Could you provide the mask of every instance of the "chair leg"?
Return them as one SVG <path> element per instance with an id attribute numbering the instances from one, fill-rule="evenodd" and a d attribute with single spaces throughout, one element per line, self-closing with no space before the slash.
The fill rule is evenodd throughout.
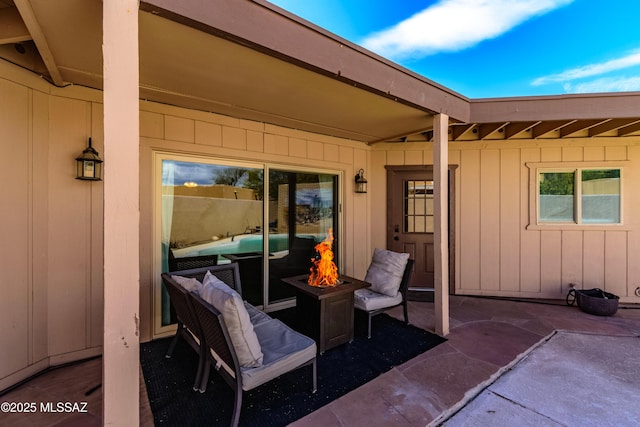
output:
<path id="1" fill-rule="evenodd" d="M 206 385 L 208 381 L 209 367 L 206 355 L 205 348 L 201 345 L 199 354 L 199 358 L 197 371 L 195 381 L 193 387 L 194 391 L 199 391 L 203 394 L 206 389 Z M 207 375 L 206 375 L 203 382 L 203 376 L 205 370 Z M 202 388 L 204 382 L 204 391 Z"/>
<path id="2" fill-rule="evenodd" d="M 369 312 L 367 313 L 368 317 L 368 329 L 367 338 L 370 339 L 371 337 L 371 332 L 372 314 Z"/>
<path id="3" fill-rule="evenodd" d="M 211 364 L 209 360 L 206 360 L 206 355 L 203 370 L 200 381 L 199 388 L 200 393 L 205 393 L 206 391 L 207 386 L 210 373 L 210 368 Z"/>
<path id="4" fill-rule="evenodd" d="M 238 387 L 236 390 L 235 397 L 235 401 L 233 415 L 232 419 L 231 426 L 236 427 L 238 426 L 241 409 L 242 399 L 242 395 L 243 391 L 241 387 Z"/>
<path id="5" fill-rule="evenodd" d="M 178 325 L 176 333 L 170 344 L 169 348 L 165 356 L 167 358 L 171 358 L 176 345 L 182 333 L 183 325 L 181 322 L 178 322 Z"/>
<path id="6" fill-rule="evenodd" d="M 313 386 L 312 393 L 316 393 L 317 391 L 317 370 L 316 359 L 314 358 L 312 365 L 312 380 Z"/>
<path id="7" fill-rule="evenodd" d="M 405 324 L 409 325 L 408 310 L 408 305 L 406 299 L 405 300 L 403 306 L 404 316 Z"/>

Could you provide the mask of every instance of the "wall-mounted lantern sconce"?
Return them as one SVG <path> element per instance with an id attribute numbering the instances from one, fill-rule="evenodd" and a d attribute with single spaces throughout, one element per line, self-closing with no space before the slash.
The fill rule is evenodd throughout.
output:
<path id="1" fill-rule="evenodd" d="M 98 152 L 91 146 L 91 137 L 88 141 L 88 146 L 76 160 L 77 164 L 77 168 L 76 179 L 96 181 L 101 181 L 102 165 L 103 161 L 99 156 Z"/>
<path id="2" fill-rule="evenodd" d="M 363 177 L 364 171 L 365 170 L 361 169 L 360 169 L 355 177 L 355 192 L 358 193 L 367 193 L 367 180 Z"/>

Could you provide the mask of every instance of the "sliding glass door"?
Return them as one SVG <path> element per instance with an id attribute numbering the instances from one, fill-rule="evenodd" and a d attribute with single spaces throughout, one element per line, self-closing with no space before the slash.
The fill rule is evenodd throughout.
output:
<path id="1" fill-rule="evenodd" d="M 232 163 L 203 158 L 158 154 L 156 164 L 158 188 L 156 204 L 158 215 L 159 266 L 162 272 L 233 262 L 238 264 L 241 278 L 243 298 L 255 306 L 279 308 L 293 305 L 294 291 L 280 279 L 308 273 L 315 254 L 315 245 L 324 239 L 332 228 L 335 239 L 339 239 L 338 216 L 338 173 L 290 169 L 262 164 Z M 175 322 L 171 312 L 168 296 L 158 279 L 157 286 L 156 305 L 159 330 Z M 339 261 L 338 246 L 334 244 L 335 259 Z"/>
<path id="2" fill-rule="evenodd" d="M 317 173 L 289 171 L 278 169 L 269 169 L 269 230 L 270 252 L 268 265 L 269 275 L 269 290 L 268 297 L 269 303 L 281 301 L 294 296 L 294 289 L 280 279 L 309 273 L 311 261 L 316 256 L 315 245 L 325 239 L 330 229 L 337 230 L 337 175 Z M 271 241 L 278 243 L 273 251 Z M 338 232 L 333 230 L 334 237 Z"/>

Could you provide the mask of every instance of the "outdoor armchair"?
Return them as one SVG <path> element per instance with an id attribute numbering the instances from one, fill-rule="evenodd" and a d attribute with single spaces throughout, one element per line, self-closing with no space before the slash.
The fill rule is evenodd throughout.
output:
<path id="1" fill-rule="evenodd" d="M 312 339 L 293 330 L 279 320 L 271 318 L 265 314 L 253 327 L 259 342 L 262 355 L 261 363 L 250 366 L 241 366 L 232 335 L 222 313 L 198 295 L 191 293 L 194 309 L 201 325 L 207 349 L 208 362 L 204 366 L 200 390 L 203 392 L 206 388 L 210 367 L 214 367 L 225 381 L 234 390 L 234 407 L 231 424 L 233 427 L 238 425 L 242 404 L 243 392 L 253 389 L 286 373 L 307 366 L 311 366 L 312 372 L 311 380 L 313 393 L 317 390 L 316 345 Z"/>
<path id="2" fill-rule="evenodd" d="M 311 367 L 312 393 L 317 390 L 317 376 L 316 361 L 317 347 L 314 340 L 293 330 L 279 320 L 271 317 L 242 299 L 240 278 L 237 263 L 216 266 L 163 274 L 163 280 L 178 287 L 186 286 L 185 292 L 177 295 L 185 295 L 191 302 L 186 307 L 190 309 L 196 324 L 193 329 L 198 336 L 200 358 L 195 388 L 202 392 L 206 391 L 210 370 L 212 366 L 234 391 L 234 409 L 231 425 L 237 425 L 240 417 L 243 393 L 261 385 L 283 374 L 307 366 Z"/>
<path id="3" fill-rule="evenodd" d="M 409 324 L 407 300 L 407 291 L 413 270 L 414 260 L 408 258 L 409 254 L 402 254 L 376 248 L 373 259 L 364 281 L 372 283 L 372 287 L 356 290 L 354 294 L 354 308 L 367 314 L 367 337 L 371 339 L 371 325 L 372 317 L 402 304 L 405 323 Z"/>
<path id="4" fill-rule="evenodd" d="M 170 344 L 166 357 L 171 358 L 176 345 L 180 338 L 184 339 L 199 355 L 199 363 L 194 384 L 194 390 L 200 389 L 201 377 L 203 371 L 205 356 L 204 343 L 202 339 L 202 332 L 194 311 L 192 299 L 189 297 L 189 293 L 196 290 L 203 280 L 208 271 L 230 286 L 240 290 L 240 279 L 237 264 L 228 264 L 218 266 L 210 266 L 196 269 L 168 272 L 161 275 L 163 283 L 169 295 L 171 305 L 175 313 L 177 324 L 176 333 Z"/>

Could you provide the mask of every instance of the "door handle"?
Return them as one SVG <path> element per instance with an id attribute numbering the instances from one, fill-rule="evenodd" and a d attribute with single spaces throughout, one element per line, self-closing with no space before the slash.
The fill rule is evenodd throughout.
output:
<path id="1" fill-rule="evenodd" d="M 398 236 L 394 236 L 394 241 L 398 241 L 399 239 L 399 237 Z"/>
<path id="2" fill-rule="evenodd" d="M 397 233 L 399 232 L 399 225 L 395 225 L 394 228 L 394 232 Z"/>

